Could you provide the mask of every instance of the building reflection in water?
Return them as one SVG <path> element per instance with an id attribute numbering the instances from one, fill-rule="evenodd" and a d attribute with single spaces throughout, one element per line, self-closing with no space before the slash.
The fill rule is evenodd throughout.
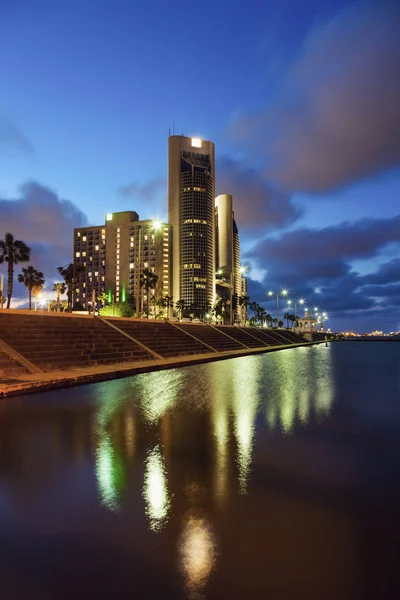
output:
<path id="1" fill-rule="evenodd" d="M 260 388 L 260 382 L 262 375 L 261 365 L 260 361 L 254 361 L 251 356 L 241 358 L 237 369 L 234 369 L 232 374 L 233 388 L 232 409 L 233 407 L 234 427 L 235 436 L 237 443 L 237 456 L 238 474 L 240 493 L 247 493 L 247 485 L 251 463 L 252 452 L 255 426 L 255 420 L 259 403 L 261 399 Z"/>
<path id="2" fill-rule="evenodd" d="M 166 412 L 174 408 L 185 378 L 183 369 L 174 369 L 167 371 L 160 371 L 145 375 L 138 376 L 138 380 L 134 390 L 139 396 L 146 421 L 151 424 L 156 424 Z"/>
<path id="3" fill-rule="evenodd" d="M 216 558 L 216 547 L 215 538 L 210 525 L 206 519 L 198 516 L 188 515 L 185 520 L 184 527 L 180 542 L 180 548 L 181 566 L 185 579 L 186 588 L 188 593 L 188 597 L 192 600 L 203 597 L 202 592 L 207 581 L 215 566 Z"/>
<path id="4" fill-rule="evenodd" d="M 146 460 L 145 469 L 143 495 L 145 500 L 146 510 L 150 525 L 150 529 L 154 531 L 160 531 L 167 518 L 170 502 L 168 491 L 166 471 L 159 446 L 158 445 L 149 452 Z"/>
<path id="5" fill-rule="evenodd" d="M 115 511 L 120 508 L 119 501 L 120 494 L 125 485 L 125 468 L 122 456 L 114 449 L 110 435 L 105 432 L 99 432 L 99 438 L 96 456 L 96 475 L 101 502 L 109 509 Z"/>
<path id="6" fill-rule="evenodd" d="M 147 424 L 158 428 L 162 445 L 151 445 L 144 462 L 144 479 L 143 494 L 151 530 L 159 531 L 167 519 L 170 506 L 166 467 L 166 462 L 174 459 L 170 441 L 178 431 L 186 430 L 183 420 L 184 411 L 210 411 L 213 437 L 213 469 L 212 474 L 213 496 L 219 505 L 223 506 L 230 492 L 232 472 L 230 451 L 232 443 L 236 445 L 236 465 L 239 489 L 242 494 L 247 492 L 254 448 L 256 419 L 259 406 L 262 402 L 268 429 L 280 431 L 286 435 L 292 434 L 296 427 L 308 426 L 314 419 L 321 420 L 328 416 L 333 401 L 334 391 L 331 373 L 329 349 L 311 348 L 300 348 L 295 350 L 278 352 L 268 356 L 249 356 L 199 367 L 194 377 L 185 369 L 156 372 L 138 377 L 119 394 L 110 394 L 106 385 L 99 400 L 96 424 L 96 472 L 101 502 L 113 510 L 118 510 L 120 497 L 125 485 L 129 464 L 134 458 L 136 428 L 143 427 L 143 422 L 134 411 L 135 404 L 141 406 L 143 419 Z M 202 402 L 190 402 L 200 390 Z M 183 411 L 174 412 L 178 404 Z"/>
<path id="7" fill-rule="evenodd" d="M 275 354 L 273 378 L 267 373 L 269 393 L 265 406 L 265 418 L 270 430 L 278 427 L 287 435 L 292 433 L 297 422 L 302 425 L 308 425 L 313 417 L 320 420 L 328 416 L 333 402 L 334 392 L 334 386 L 331 372 L 329 351 L 324 348 L 322 353 L 320 348 L 299 348 L 294 352 L 279 352 Z"/>
<path id="8" fill-rule="evenodd" d="M 96 449 L 95 458 L 96 462 L 95 471 L 100 499 L 101 503 L 112 511 L 120 511 L 120 498 L 126 486 L 127 474 L 126 456 L 132 458 L 134 454 L 134 417 L 132 407 L 126 405 L 126 385 L 122 380 L 111 384 L 117 384 L 117 389 L 112 388 L 112 393 L 110 393 L 110 384 L 99 385 L 99 392 L 97 396 L 97 410 L 95 424 L 95 431 Z M 116 415 L 121 412 L 121 418 L 116 421 Z M 120 442 L 123 435 L 124 445 Z"/>

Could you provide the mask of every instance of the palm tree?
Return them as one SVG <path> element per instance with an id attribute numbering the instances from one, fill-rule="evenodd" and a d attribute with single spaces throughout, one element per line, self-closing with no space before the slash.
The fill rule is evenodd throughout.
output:
<path id="1" fill-rule="evenodd" d="M 66 290 L 66 284 L 63 282 L 55 282 L 53 286 L 53 291 L 57 292 L 57 304 L 56 304 L 59 310 L 61 307 L 60 296 L 64 294 Z"/>
<path id="2" fill-rule="evenodd" d="M 147 318 L 149 318 L 150 306 L 150 290 L 155 289 L 158 280 L 158 276 L 147 268 L 140 274 L 140 288 L 144 287 L 146 291 L 147 297 Z"/>
<path id="3" fill-rule="evenodd" d="M 248 303 L 248 307 L 253 311 L 254 315 L 254 320 L 257 321 L 258 319 L 258 313 L 260 306 L 256 301 L 254 301 Z"/>
<path id="4" fill-rule="evenodd" d="M 170 315 L 170 308 L 172 308 L 174 307 L 173 298 L 172 296 L 165 295 L 161 298 L 163 298 L 164 303 L 163 307 L 167 308 L 167 319 L 169 319 Z"/>
<path id="5" fill-rule="evenodd" d="M 245 309 L 243 310 L 245 311 L 241 311 L 241 318 L 243 315 L 246 317 L 247 309 L 248 305 L 249 305 L 250 299 L 248 295 L 247 294 L 245 295 L 240 295 L 238 299 L 239 306 Z M 245 322 L 246 320 L 246 318 L 245 317 Z"/>
<path id="6" fill-rule="evenodd" d="M 28 290 L 29 302 L 29 310 L 31 310 L 32 298 L 32 292 L 37 288 L 43 288 L 45 281 L 43 273 L 37 270 L 31 265 L 26 268 L 22 268 L 22 272 L 18 276 L 18 282 L 23 283 Z"/>
<path id="7" fill-rule="evenodd" d="M 13 290 L 14 265 L 15 265 L 21 262 L 27 262 L 30 258 L 30 248 L 23 241 L 15 240 L 11 233 L 6 233 L 4 240 L 0 240 L 0 265 L 4 262 L 8 262 L 8 276 L 7 299 L 7 304 L 6 308 L 9 309 Z"/>
<path id="8" fill-rule="evenodd" d="M 182 315 L 185 308 L 185 301 L 183 300 L 178 300 L 175 304 L 176 309 L 178 313 L 180 321 L 182 319 Z"/>
<path id="9" fill-rule="evenodd" d="M 288 322 L 290 319 L 290 315 L 287 311 L 285 314 L 284 312 L 284 319 L 286 319 L 286 326 L 287 330 L 289 328 L 288 326 Z"/>
<path id="10" fill-rule="evenodd" d="M 79 281 L 79 276 L 85 271 L 85 267 L 82 265 L 75 265 L 71 263 L 62 267 L 57 267 L 58 273 L 62 276 L 67 287 L 68 311 L 71 312 L 72 308 L 72 301 L 74 285 Z"/>
<path id="11" fill-rule="evenodd" d="M 104 293 L 106 292 L 101 292 L 96 300 L 104 306 L 106 306 L 108 303 L 108 294 Z"/>

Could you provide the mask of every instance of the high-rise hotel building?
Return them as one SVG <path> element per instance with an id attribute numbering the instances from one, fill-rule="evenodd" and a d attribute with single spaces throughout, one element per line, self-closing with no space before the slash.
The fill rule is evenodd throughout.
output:
<path id="1" fill-rule="evenodd" d="M 74 300 L 86 305 L 93 298 L 93 291 L 96 299 L 101 293 L 106 293 L 110 302 L 128 302 L 136 306 L 136 302 L 139 297 L 142 305 L 140 309 L 145 305 L 146 297 L 145 288 L 138 294 L 140 287 L 140 274 L 145 268 L 159 276 L 156 287 L 151 293 L 157 297 L 171 294 L 170 278 L 171 268 L 171 225 L 148 220 L 140 221 L 137 213 L 133 211 L 107 213 L 104 225 L 86 227 L 74 229 L 74 266 L 84 266 L 83 272 L 78 278 L 74 291 Z"/>
<path id="2" fill-rule="evenodd" d="M 206 309 L 210 305 L 214 305 L 215 291 L 215 238 L 214 218 L 215 174 L 214 144 L 210 141 L 182 136 L 173 135 L 168 138 L 168 208 L 169 222 L 172 227 L 173 242 L 172 261 L 172 294 L 174 301 L 184 300 L 186 306 L 194 305 L 194 307 Z"/>

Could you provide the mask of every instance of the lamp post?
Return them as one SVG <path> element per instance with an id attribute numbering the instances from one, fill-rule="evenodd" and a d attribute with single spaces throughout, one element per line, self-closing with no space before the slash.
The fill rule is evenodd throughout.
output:
<path id="1" fill-rule="evenodd" d="M 305 300 L 301 298 L 299 299 L 295 299 L 293 303 L 294 305 L 294 315 L 295 319 L 294 323 L 297 319 L 297 303 L 301 305 L 303 305 L 305 301 L 303 301 Z M 293 301 L 289 300 L 287 302 L 288 306 L 291 306 L 292 302 Z M 295 327 L 295 326 L 293 323 L 293 327 Z"/>
<path id="2" fill-rule="evenodd" d="M 275 293 L 277 292 L 269 291 L 267 295 L 271 297 L 275 295 L 276 297 L 276 325 L 278 328 L 279 316 L 279 295 L 286 296 L 287 296 L 288 292 L 288 290 L 284 289 L 280 292 Z"/>

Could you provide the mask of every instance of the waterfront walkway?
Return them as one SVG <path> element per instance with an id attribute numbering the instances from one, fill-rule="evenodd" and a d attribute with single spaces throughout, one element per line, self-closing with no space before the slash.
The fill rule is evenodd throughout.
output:
<path id="1" fill-rule="evenodd" d="M 144 321 L 136 319 L 101 318 L 90 316 L 22 311 L 4 311 L 0 312 L 0 397 L 108 380 L 151 371 L 166 369 L 307 345 L 320 342 L 320 340 L 311 342 L 294 333 L 284 330 L 275 331 L 250 328 L 184 323 L 170 323 L 162 321 Z"/>

